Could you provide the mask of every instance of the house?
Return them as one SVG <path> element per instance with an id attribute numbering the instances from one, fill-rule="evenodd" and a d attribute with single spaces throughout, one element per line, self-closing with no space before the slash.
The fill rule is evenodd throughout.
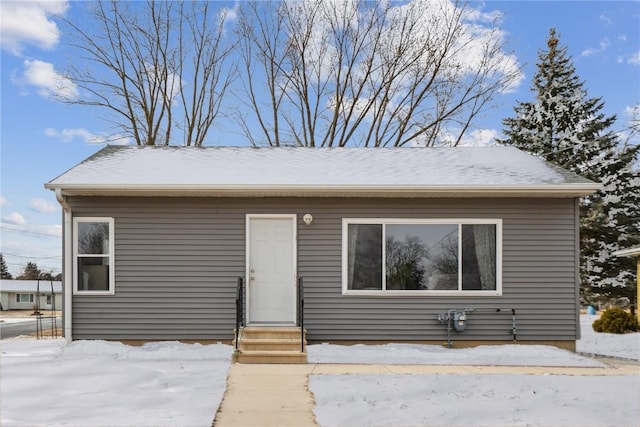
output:
<path id="1" fill-rule="evenodd" d="M 37 307 L 47 310 L 62 310 L 62 282 L 58 281 L 39 280 L 14 280 L 0 279 L 0 301 L 2 310 L 32 310 Z"/>
<path id="2" fill-rule="evenodd" d="M 640 321 L 640 307 L 637 306 L 640 304 L 640 246 L 635 246 L 629 248 L 613 252 L 613 255 L 619 257 L 636 257 L 637 263 L 636 272 L 637 270 L 637 284 L 636 315 Z"/>
<path id="3" fill-rule="evenodd" d="M 442 343 L 454 334 L 456 345 L 508 342 L 551 344 L 573 349 L 579 336 L 578 283 L 578 200 L 600 186 L 511 147 L 421 148 L 342 148 L 162 147 L 108 146 L 45 185 L 54 192 L 64 211 L 65 335 L 69 339 L 153 340 L 233 340 L 236 322 L 258 329 L 300 325 L 301 319 L 310 342 L 423 342 Z M 297 293 L 298 278 L 303 278 L 303 292 Z"/>

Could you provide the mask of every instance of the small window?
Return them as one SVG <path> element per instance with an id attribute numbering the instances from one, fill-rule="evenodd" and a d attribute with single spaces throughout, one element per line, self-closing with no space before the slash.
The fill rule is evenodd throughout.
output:
<path id="1" fill-rule="evenodd" d="M 16 302 L 19 303 L 33 303 L 34 301 L 34 294 L 22 294 L 18 293 L 17 295 L 16 293 Z"/>
<path id="2" fill-rule="evenodd" d="M 447 295 L 456 294 L 501 295 L 500 272 L 501 220 L 412 220 L 390 219 L 343 219 L 343 294 L 389 294 L 406 295 L 412 292 L 422 295 Z"/>
<path id="3" fill-rule="evenodd" d="M 101 294 L 114 294 L 114 248 L 113 235 L 114 223 L 113 218 L 74 218 L 74 293 Z"/>
<path id="4" fill-rule="evenodd" d="M 52 295 L 46 295 L 46 305 L 51 305 L 52 303 Z"/>

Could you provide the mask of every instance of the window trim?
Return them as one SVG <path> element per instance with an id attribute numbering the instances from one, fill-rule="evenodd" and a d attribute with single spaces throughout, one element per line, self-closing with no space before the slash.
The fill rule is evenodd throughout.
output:
<path id="1" fill-rule="evenodd" d="M 32 304 L 35 302 L 35 298 L 33 293 L 27 293 L 21 292 L 23 293 L 16 293 L 16 303 L 23 304 Z M 29 297 L 29 301 L 20 301 L 22 295 L 28 296 Z"/>
<path id="2" fill-rule="evenodd" d="M 395 296 L 399 297 L 414 296 L 428 297 L 441 296 L 478 296 L 489 297 L 502 296 L 502 244 L 503 240 L 502 219 L 494 218 L 431 218 L 427 219 L 405 218 L 342 218 L 342 255 L 341 259 L 342 277 L 342 296 L 371 296 L 384 297 Z M 414 225 L 418 224 L 451 225 L 458 225 L 460 231 L 462 225 L 491 224 L 496 225 L 496 290 L 490 290 L 385 290 L 356 290 L 348 289 L 348 228 L 349 224 L 382 224 L 382 238 L 384 243 L 386 236 L 386 224 L 399 224 Z M 382 267 L 383 287 L 385 287 L 386 273 L 385 251 L 383 247 L 382 256 Z M 462 263 L 458 262 L 459 284 L 462 280 Z M 459 246 L 461 248 L 462 233 L 458 232 Z"/>
<path id="3" fill-rule="evenodd" d="M 73 268 L 73 295 L 115 295 L 115 259 L 114 252 L 115 246 L 114 221 L 114 217 L 77 217 L 73 219 Z M 100 291 L 80 290 L 78 287 L 78 224 L 87 222 L 108 223 L 109 231 L 109 251 L 108 255 L 109 263 L 109 290 L 105 291 Z M 87 257 L 105 257 L 104 255 L 86 254 L 80 256 Z"/>

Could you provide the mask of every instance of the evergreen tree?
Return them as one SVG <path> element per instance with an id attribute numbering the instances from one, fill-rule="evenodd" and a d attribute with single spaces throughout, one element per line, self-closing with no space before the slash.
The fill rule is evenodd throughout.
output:
<path id="1" fill-rule="evenodd" d="M 30 262 L 28 262 L 24 269 L 22 274 L 17 277 L 18 280 L 37 280 L 39 277 L 41 272 L 36 263 Z"/>
<path id="2" fill-rule="evenodd" d="M 537 71 L 533 78 L 532 90 L 536 95 L 535 102 L 521 102 L 515 107 L 516 117 L 503 120 L 507 139 L 498 142 L 511 145 L 533 154 L 589 179 L 600 179 L 594 168 L 603 152 L 614 150 L 618 142 L 616 134 L 609 129 L 616 120 L 615 116 L 606 117 L 602 112 L 605 103 L 599 98 L 588 98 L 583 82 L 579 79 L 566 46 L 560 46 L 555 29 L 551 29 L 547 42 L 548 50 L 543 50 L 538 53 Z"/>
<path id="3" fill-rule="evenodd" d="M 13 279 L 13 278 L 9 271 L 6 263 L 2 254 L 0 252 L 0 278 L 3 279 Z"/>
<path id="4" fill-rule="evenodd" d="M 515 117 L 503 120 L 506 138 L 498 143 L 511 145 L 540 157 L 586 178 L 603 183 L 602 189 L 581 201 L 581 278 L 584 295 L 611 297 L 625 295 L 632 299 L 635 294 L 635 273 L 630 261 L 613 257 L 611 252 L 639 244 L 638 215 L 640 186 L 637 163 L 639 146 L 621 144 L 618 135 L 610 129 L 616 120 L 616 116 L 606 116 L 602 111 L 604 104 L 601 98 L 589 98 L 565 46 L 560 45 L 555 29 L 551 29 L 547 42 L 547 50 L 539 51 L 537 69 L 534 76 L 532 90 L 535 94 L 535 102 L 519 102 L 515 109 Z"/>
<path id="5" fill-rule="evenodd" d="M 583 288 L 583 295 L 594 302 L 622 297 L 627 297 L 632 302 L 637 296 L 636 266 L 636 259 L 625 257 L 619 258 L 611 256 L 612 252 L 640 244 L 640 171 L 637 164 L 639 147 L 624 144 L 618 151 L 606 153 L 597 168 L 603 185 L 602 189 L 581 204 L 581 273 Z"/>

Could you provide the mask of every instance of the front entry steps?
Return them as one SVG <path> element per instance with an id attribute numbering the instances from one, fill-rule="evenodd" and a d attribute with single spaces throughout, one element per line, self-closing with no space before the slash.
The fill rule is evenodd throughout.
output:
<path id="1" fill-rule="evenodd" d="M 233 361 L 238 363 L 255 364 L 307 364 L 306 341 L 306 329 L 304 332 L 304 349 L 302 345 L 301 328 L 297 327 L 245 327 L 240 329 L 238 345 L 237 349 L 233 356 Z"/>

